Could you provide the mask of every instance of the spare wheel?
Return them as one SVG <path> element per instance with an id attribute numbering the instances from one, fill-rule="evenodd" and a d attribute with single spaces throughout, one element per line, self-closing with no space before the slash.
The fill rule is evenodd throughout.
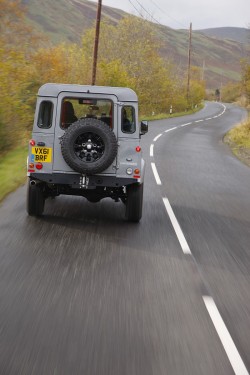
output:
<path id="1" fill-rule="evenodd" d="M 66 130 L 61 142 L 61 148 L 63 157 L 67 164 L 74 170 L 80 173 L 92 175 L 91 174 L 100 173 L 109 167 L 114 160 L 117 154 L 117 141 L 114 132 L 102 121 L 92 118 L 85 118 L 79 120 L 74 123 Z"/>

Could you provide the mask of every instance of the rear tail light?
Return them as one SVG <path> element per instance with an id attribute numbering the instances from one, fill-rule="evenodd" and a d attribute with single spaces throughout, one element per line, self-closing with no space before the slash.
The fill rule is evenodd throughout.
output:
<path id="1" fill-rule="evenodd" d="M 134 176 L 134 178 L 139 179 L 140 177 L 140 170 L 139 169 L 135 169 L 134 172 L 133 178 Z"/>
<path id="2" fill-rule="evenodd" d="M 141 147 L 139 146 L 136 147 L 136 152 L 140 152 L 141 151 Z"/>
<path id="3" fill-rule="evenodd" d="M 36 143 L 35 140 L 31 139 L 29 142 L 29 143 L 31 146 L 35 146 Z"/>

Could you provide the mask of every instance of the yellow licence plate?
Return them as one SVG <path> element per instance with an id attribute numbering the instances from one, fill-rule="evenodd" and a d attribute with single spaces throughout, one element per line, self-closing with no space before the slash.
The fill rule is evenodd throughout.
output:
<path id="1" fill-rule="evenodd" d="M 32 161 L 35 162 L 51 163 L 52 159 L 52 148 L 42 147 L 32 147 L 32 152 L 31 150 L 32 156 Z"/>

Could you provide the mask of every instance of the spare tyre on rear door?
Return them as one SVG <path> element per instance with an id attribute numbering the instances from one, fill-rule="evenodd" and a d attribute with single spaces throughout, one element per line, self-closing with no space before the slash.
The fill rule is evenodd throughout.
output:
<path id="1" fill-rule="evenodd" d="M 102 121 L 92 118 L 85 118 L 79 120 L 74 123 L 66 130 L 61 142 L 61 147 L 63 158 L 70 167 L 77 172 L 90 175 L 102 172 L 110 166 L 114 160 L 117 154 L 117 141 L 114 132 Z"/>

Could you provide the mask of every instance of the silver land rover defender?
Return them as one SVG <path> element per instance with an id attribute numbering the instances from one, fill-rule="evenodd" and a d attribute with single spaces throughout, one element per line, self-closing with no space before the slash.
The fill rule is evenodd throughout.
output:
<path id="1" fill-rule="evenodd" d="M 128 88 L 90 86 L 48 83 L 39 88 L 32 137 L 29 143 L 29 152 L 27 166 L 28 183 L 27 192 L 27 211 L 29 215 L 38 216 L 43 213 L 46 198 L 57 196 L 61 194 L 83 196 L 91 202 L 98 202 L 103 198 L 110 197 L 117 202 L 121 200 L 125 205 L 125 215 L 127 220 L 137 222 L 142 218 L 143 187 L 145 167 L 140 144 L 140 136 L 148 131 L 147 121 L 138 123 L 138 98 L 134 91 Z"/>

